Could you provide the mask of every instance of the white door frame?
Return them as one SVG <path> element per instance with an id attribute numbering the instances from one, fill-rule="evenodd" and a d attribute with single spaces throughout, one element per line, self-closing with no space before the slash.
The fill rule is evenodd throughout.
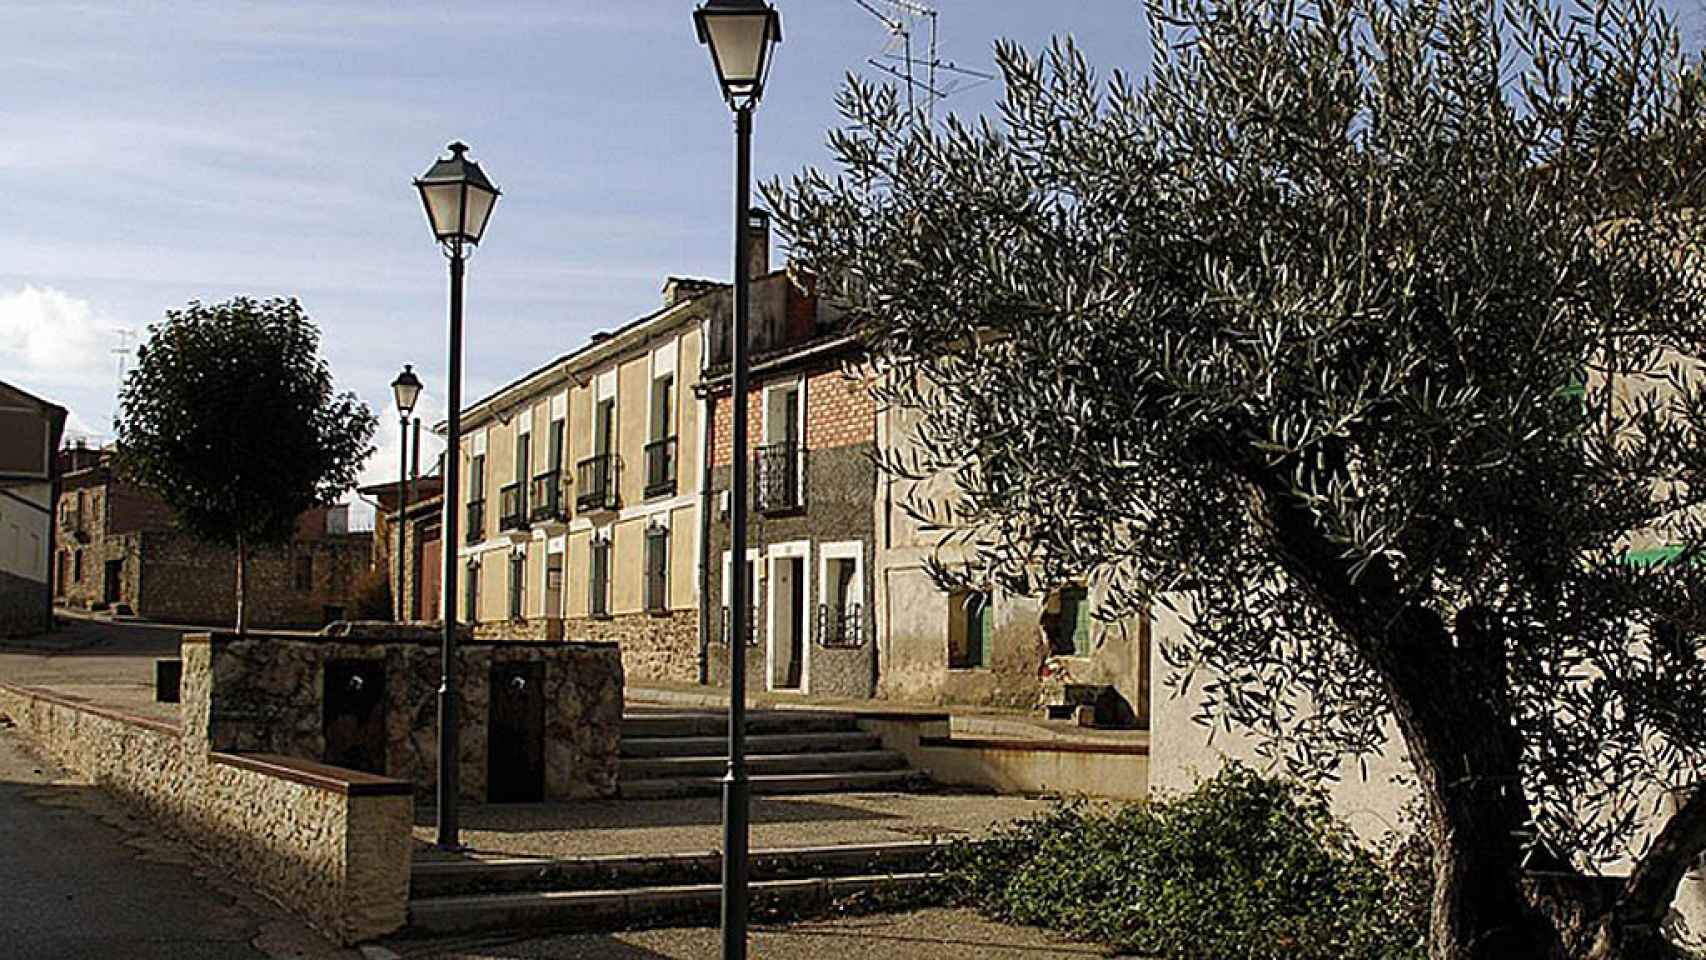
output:
<path id="1" fill-rule="evenodd" d="M 792 541 L 766 547 L 766 568 L 769 588 L 766 616 L 766 654 L 765 677 L 767 691 L 796 689 L 776 687 L 775 681 L 778 599 L 776 565 L 779 560 L 801 560 L 799 571 L 804 580 L 799 592 L 805 607 L 801 612 L 801 682 L 797 692 L 810 693 L 810 685 L 813 618 L 811 614 L 811 601 L 813 597 L 812 541 Z"/>

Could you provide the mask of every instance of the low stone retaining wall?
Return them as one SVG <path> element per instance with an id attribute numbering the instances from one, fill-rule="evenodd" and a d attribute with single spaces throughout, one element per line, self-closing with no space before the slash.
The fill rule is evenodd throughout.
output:
<path id="1" fill-rule="evenodd" d="M 195 732 L 67 700 L 45 691 L 0 683 L 0 709 L 51 758 L 131 803 L 225 867 L 341 943 L 353 943 L 391 933 L 405 924 L 408 892 L 413 807 L 411 784 L 287 757 L 209 752 Z"/>
<path id="2" fill-rule="evenodd" d="M 417 803 L 432 804 L 438 769 L 437 698 L 441 672 L 439 642 L 430 630 L 363 624 L 356 634 L 307 638 L 254 633 L 244 637 L 221 633 L 187 634 L 183 644 L 183 716 L 215 751 L 278 754 L 358 765 L 329 751 L 326 709 L 330 665 L 369 664 L 384 687 L 376 711 L 371 770 L 415 784 Z M 473 641 L 456 646 L 460 695 L 460 797 L 466 803 L 488 802 L 491 742 L 504 736 L 491 728 L 493 670 L 506 665 L 537 664 L 542 685 L 540 745 L 545 799 L 612 798 L 616 793 L 623 695 L 622 661 L 614 643 L 508 643 Z"/>

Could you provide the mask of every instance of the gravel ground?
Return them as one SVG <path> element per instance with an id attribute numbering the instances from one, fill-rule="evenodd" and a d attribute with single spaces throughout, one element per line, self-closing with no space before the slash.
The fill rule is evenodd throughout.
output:
<path id="1" fill-rule="evenodd" d="M 993 923 L 965 910 L 932 909 L 902 914 L 852 917 L 777 926 L 755 926 L 749 942 L 750 955 L 759 960 L 1037 960 L 1079 960 L 1112 956 L 1101 947 L 1068 941 L 1045 931 Z M 595 935 L 567 935 L 516 939 L 446 940 L 386 943 L 384 947 L 404 957 L 458 960 L 703 960 L 719 956 L 719 931 L 713 928 L 655 930 Z"/>
<path id="2" fill-rule="evenodd" d="M 663 800 L 470 806 L 461 809 L 462 840 L 476 856 L 541 856 L 556 857 L 708 851 L 722 848 L 720 797 Z M 956 793 L 871 793 L 753 798 L 752 849 L 942 839 L 981 835 L 993 826 L 1041 812 L 1048 802 L 1030 798 Z M 415 833 L 418 857 L 442 856 L 431 849 L 435 811 L 430 807 L 417 810 Z"/>

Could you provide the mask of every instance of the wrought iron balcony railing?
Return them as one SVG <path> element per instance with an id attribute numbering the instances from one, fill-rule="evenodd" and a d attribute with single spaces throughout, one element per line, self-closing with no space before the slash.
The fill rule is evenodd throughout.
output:
<path id="1" fill-rule="evenodd" d="M 732 625 L 729 606 L 723 606 L 717 630 L 712 638 L 713 642 L 726 645 L 730 642 Z M 756 647 L 759 643 L 758 631 L 755 627 L 756 617 L 749 615 L 746 642 L 747 647 Z"/>
<path id="2" fill-rule="evenodd" d="M 562 475 L 561 470 L 550 470 L 533 478 L 529 493 L 530 510 L 529 515 L 531 521 L 536 523 L 562 521 L 567 519 L 567 511 L 563 494 Z"/>
<path id="3" fill-rule="evenodd" d="M 616 509 L 615 456 L 610 454 L 603 454 L 581 461 L 576 467 L 576 505 L 579 512 Z"/>
<path id="4" fill-rule="evenodd" d="M 485 537 L 485 500 L 472 500 L 467 503 L 467 528 L 465 532 L 465 541 L 471 544 L 481 542 Z"/>
<path id="5" fill-rule="evenodd" d="M 523 484 L 517 482 L 503 487 L 500 492 L 499 531 L 505 531 L 522 529 L 527 526 L 527 503 L 526 490 Z"/>
<path id="6" fill-rule="evenodd" d="M 646 483 L 644 493 L 647 498 L 673 495 L 677 488 L 677 438 L 670 437 L 651 442 L 645 447 L 646 470 Z"/>
<path id="7" fill-rule="evenodd" d="M 819 645 L 826 648 L 852 649 L 864 646 L 864 629 L 861 604 L 849 604 L 839 607 L 823 604 L 818 609 L 816 640 Z"/>
<path id="8" fill-rule="evenodd" d="M 757 448 L 754 452 L 754 507 L 757 512 L 771 514 L 799 510 L 804 506 L 802 461 L 803 453 L 795 443 L 783 442 Z"/>

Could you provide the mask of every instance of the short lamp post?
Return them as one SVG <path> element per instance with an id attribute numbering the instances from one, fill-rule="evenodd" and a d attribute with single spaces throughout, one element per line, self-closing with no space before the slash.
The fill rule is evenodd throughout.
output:
<path id="1" fill-rule="evenodd" d="M 440 159 L 413 184 L 418 189 L 433 233 L 450 262 L 450 277 L 447 445 L 443 482 L 441 608 L 443 623 L 441 658 L 441 685 L 438 692 L 439 724 L 437 798 L 437 847 L 447 850 L 459 849 L 458 803 L 459 795 L 459 734 L 457 712 L 455 646 L 458 621 L 457 601 L 459 525 L 460 419 L 462 362 L 463 280 L 466 256 L 478 244 L 500 193 L 476 163 L 465 158 L 468 147 L 459 141 L 448 145 L 452 156 Z"/>
<path id="2" fill-rule="evenodd" d="M 780 14 L 763 0 L 707 0 L 694 14 L 699 42 L 708 46 L 724 97 L 736 116 L 736 142 L 734 296 L 731 330 L 732 402 L 731 555 L 743 558 L 747 539 L 748 479 L 747 395 L 750 299 L 749 231 L 752 115 L 763 94 L 774 45 L 782 40 Z M 745 750 L 745 657 L 750 626 L 750 583 L 736 559 L 737 575 L 730 577 L 728 760 L 723 786 L 724 840 L 721 901 L 722 960 L 743 960 L 747 956 L 750 789 Z"/>
<path id="3" fill-rule="evenodd" d="M 404 370 L 391 384 L 400 417 L 401 456 L 398 488 L 397 537 L 397 583 L 395 599 L 395 620 L 400 623 L 405 619 L 406 523 L 409 504 L 407 484 L 409 460 L 409 434 L 411 417 L 423 385 L 413 371 L 411 365 L 406 364 Z"/>

